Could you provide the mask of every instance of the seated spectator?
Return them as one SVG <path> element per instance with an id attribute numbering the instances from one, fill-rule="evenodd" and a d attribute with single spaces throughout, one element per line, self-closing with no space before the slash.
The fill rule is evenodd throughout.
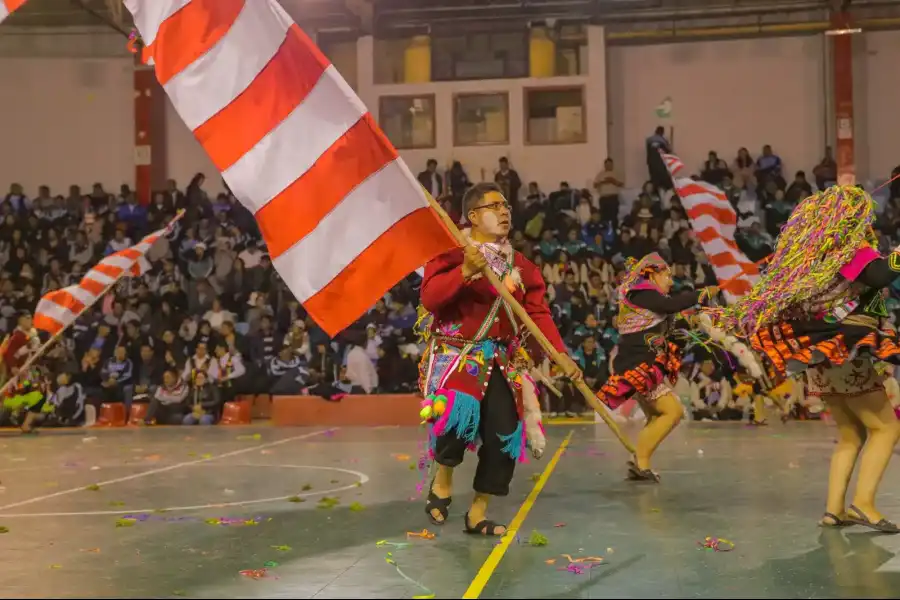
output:
<path id="1" fill-rule="evenodd" d="M 189 411 L 183 418 L 182 423 L 186 425 L 213 425 L 218 422 L 221 411 L 221 404 L 216 387 L 208 381 L 206 372 L 198 371 L 196 375 L 188 396 L 188 407 Z"/>
<path id="2" fill-rule="evenodd" d="M 216 370 L 212 375 L 213 380 L 217 375 L 217 366 L 213 358 L 208 352 L 208 347 L 206 342 L 199 342 L 196 345 L 194 354 L 187 360 L 182 373 L 182 377 L 188 385 L 192 385 L 198 373 L 205 373 L 208 381 L 211 370 Z"/>
<path id="3" fill-rule="evenodd" d="M 708 159 L 704 163 L 701 170 L 701 178 L 706 181 L 716 186 L 721 187 L 724 180 L 731 175 L 727 163 L 718 157 L 715 151 L 708 152 Z"/>
<path id="4" fill-rule="evenodd" d="M 763 185 L 769 181 L 774 181 L 779 187 L 783 189 L 785 183 L 782 176 L 782 162 L 780 157 L 773 152 L 771 146 L 767 144 L 763 146 L 761 155 L 757 160 L 756 165 L 755 176 L 759 185 Z"/>
<path id="5" fill-rule="evenodd" d="M 53 410 L 46 416 L 43 424 L 47 426 L 70 427 L 83 425 L 85 421 L 85 406 L 86 396 L 83 386 L 72 378 L 72 374 L 63 371 L 57 378 L 57 386 L 55 391 L 51 396 L 49 402 Z"/>
<path id="6" fill-rule="evenodd" d="M 349 386 L 353 389 L 344 389 L 345 393 L 362 393 L 369 394 L 376 390 L 379 383 L 377 370 L 365 350 L 364 334 L 354 331 L 347 331 L 345 335 L 348 350 L 346 356 L 340 379 L 336 384 L 340 388 L 339 382 Z"/>
<path id="7" fill-rule="evenodd" d="M 247 371 L 241 355 L 230 352 L 227 343 L 220 338 L 215 344 L 215 351 L 216 360 L 209 372 L 210 380 L 219 390 L 219 397 L 222 403 L 233 401 L 236 395 L 242 391 L 245 383 L 244 377 Z"/>
<path id="8" fill-rule="evenodd" d="M 743 147 L 738 150 L 737 156 L 731 166 L 731 170 L 735 185 L 742 189 L 752 189 L 756 187 L 755 170 L 755 161 L 750 155 L 748 149 Z"/>
<path id="9" fill-rule="evenodd" d="M 418 374 L 417 363 L 409 355 L 402 352 L 399 344 L 395 338 L 391 338 L 378 348 L 378 356 L 376 366 L 378 384 L 380 393 L 407 393 L 415 390 Z"/>
<path id="10" fill-rule="evenodd" d="M 309 381 L 309 373 L 304 359 L 294 353 L 290 345 L 283 345 L 277 355 L 270 358 L 267 368 L 268 381 L 265 389 L 273 395 L 297 395 L 306 387 Z"/>
<path id="11" fill-rule="evenodd" d="M 785 193 L 785 198 L 788 203 L 795 205 L 805 198 L 812 195 L 812 187 L 806 179 L 804 171 L 801 170 L 796 172 L 795 179 L 788 187 Z"/>
<path id="12" fill-rule="evenodd" d="M 127 355 L 127 348 L 122 345 L 116 345 L 114 355 L 105 362 L 102 369 L 102 392 L 103 402 L 110 403 L 124 403 L 127 415 L 131 406 L 134 390 L 133 382 L 134 370 L 134 365 Z"/>
<path id="13" fill-rule="evenodd" d="M 143 423 L 148 425 L 156 423 L 160 424 L 173 425 L 182 423 L 188 411 L 188 407 L 185 401 L 188 396 L 190 389 L 176 370 L 170 368 L 163 373 L 162 384 L 155 389 Z"/>
<path id="14" fill-rule="evenodd" d="M 144 344 L 140 347 L 139 354 L 139 361 L 136 366 L 134 380 L 134 392 L 133 401 L 142 402 L 150 402 L 154 395 L 156 389 L 162 380 L 163 368 L 161 361 L 157 358 L 153 349 L 149 344 Z"/>
<path id="15" fill-rule="evenodd" d="M 812 172 L 815 180 L 817 189 L 821 191 L 837 182 L 837 167 L 836 162 L 833 157 L 833 152 L 831 146 L 826 146 L 824 156 L 817 166 L 814 167 Z"/>

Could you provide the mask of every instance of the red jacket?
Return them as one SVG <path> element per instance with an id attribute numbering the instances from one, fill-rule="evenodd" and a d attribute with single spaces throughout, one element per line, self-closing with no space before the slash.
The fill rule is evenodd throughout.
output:
<path id="1" fill-rule="evenodd" d="M 484 276 L 466 283 L 463 279 L 462 268 L 464 254 L 462 249 L 454 249 L 430 261 L 426 266 L 420 294 L 422 306 L 434 315 L 432 330 L 438 332 L 442 326 L 459 324 L 457 335 L 464 339 L 473 339 L 489 312 L 498 294 Z M 519 253 L 514 254 L 514 267 L 520 271 L 522 286 L 513 291 L 513 296 L 523 307 L 556 349 L 565 354 L 566 349 L 555 325 L 545 298 L 546 287 L 542 276 L 537 266 Z M 514 337 L 513 329 L 505 310 L 500 310 L 485 337 L 512 342 Z M 533 338 L 529 338 L 529 349 L 535 358 L 542 353 Z M 520 335 L 525 332 L 524 327 L 520 324 Z"/>
<path id="2" fill-rule="evenodd" d="M 31 354 L 31 350 L 30 346 L 31 340 L 30 335 L 17 327 L 9 336 L 2 348 L 2 358 L 8 370 L 16 369 L 22 366 Z"/>

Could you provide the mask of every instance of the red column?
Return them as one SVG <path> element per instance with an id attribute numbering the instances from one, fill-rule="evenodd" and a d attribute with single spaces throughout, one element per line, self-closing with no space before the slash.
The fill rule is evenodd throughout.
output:
<path id="1" fill-rule="evenodd" d="M 164 92 L 156 79 L 153 69 L 141 63 L 139 51 L 135 56 L 134 79 L 134 116 L 135 136 L 134 140 L 135 180 L 135 191 L 141 204 L 150 204 L 152 190 L 163 188 L 167 177 L 166 167 L 167 163 L 166 148 L 166 102 Z"/>
<path id="2" fill-rule="evenodd" d="M 856 183 L 856 173 L 854 143 L 853 84 L 852 34 L 831 35 L 834 94 L 834 104 L 836 124 L 836 137 L 835 158 L 837 165 L 838 183 L 842 185 L 852 185 Z M 831 20 L 833 30 L 847 30 L 852 27 L 850 15 L 846 13 L 833 13 Z"/>

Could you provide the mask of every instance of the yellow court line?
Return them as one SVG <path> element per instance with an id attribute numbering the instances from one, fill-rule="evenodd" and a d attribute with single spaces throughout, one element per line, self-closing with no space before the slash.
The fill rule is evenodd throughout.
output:
<path id="1" fill-rule="evenodd" d="M 485 561 L 462 597 L 464 599 L 478 599 L 480 595 L 502 559 L 537 499 L 568 445 L 574 433 L 573 429 L 567 435 L 551 459 L 510 524 L 507 532 Z"/>

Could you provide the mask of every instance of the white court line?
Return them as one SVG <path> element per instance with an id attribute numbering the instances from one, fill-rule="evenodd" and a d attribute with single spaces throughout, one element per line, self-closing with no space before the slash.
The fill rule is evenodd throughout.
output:
<path id="1" fill-rule="evenodd" d="M 200 505 L 172 507 L 135 509 L 126 509 L 99 511 L 67 512 L 35 513 L 12 513 L 0 515 L 4 518 L 45 518 L 85 516 L 131 515 L 145 513 L 150 513 L 205 510 L 211 508 L 221 508 L 245 506 L 283 501 L 294 496 L 303 498 L 307 497 L 337 493 L 354 489 L 366 483 L 370 480 L 369 476 L 362 472 L 341 468 L 306 465 L 276 465 L 254 464 L 252 465 L 237 465 L 256 468 L 261 467 L 306 469 L 337 471 L 353 475 L 358 478 L 358 482 L 340 487 L 326 490 L 316 490 L 285 496 L 220 503 L 212 503 Z"/>
<path id="2" fill-rule="evenodd" d="M 243 448 L 216 456 L 178 463 L 164 467 L 96 483 L 99 487 L 136 479 L 151 475 L 162 473 L 189 466 L 256 451 L 262 449 L 279 445 L 324 434 L 330 431 L 335 431 L 340 428 L 330 428 L 330 429 L 313 432 L 267 443 Z M 84 490 L 85 486 L 74 488 L 40 496 L 6 505 L 0 507 L 0 513 L 7 510 L 78 492 Z"/>

